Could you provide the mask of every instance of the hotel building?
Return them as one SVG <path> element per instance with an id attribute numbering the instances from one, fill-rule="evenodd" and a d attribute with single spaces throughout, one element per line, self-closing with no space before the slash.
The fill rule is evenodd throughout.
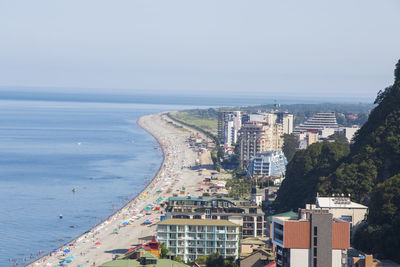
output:
<path id="1" fill-rule="evenodd" d="M 201 256 L 206 256 L 217 252 L 225 258 L 230 257 L 237 259 L 239 258 L 239 254 L 240 226 L 227 220 L 215 220 L 193 219 L 167 219 L 157 224 L 157 238 L 159 242 L 164 243 L 171 253 L 181 257 L 186 262 L 191 262 Z"/>
<path id="2" fill-rule="evenodd" d="M 225 198 L 199 197 L 194 197 L 189 196 L 185 197 L 170 197 L 166 202 L 167 206 L 165 210 L 165 215 L 166 219 L 205 219 L 230 221 L 242 227 L 242 233 L 243 238 L 250 237 L 262 237 L 266 236 L 266 232 L 265 215 L 261 207 L 256 204 L 255 202 L 243 199 Z"/>
<path id="3" fill-rule="evenodd" d="M 327 210 L 300 210 L 298 217 L 272 217 L 272 241 L 275 246 L 276 256 L 276 267 L 295 267 L 299 266 L 310 267 L 347 267 L 347 251 L 350 245 L 350 223 L 339 219 L 335 219 Z"/>
<path id="4" fill-rule="evenodd" d="M 268 124 L 267 122 L 249 121 L 242 125 L 242 127 L 239 132 L 240 134 L 239 142 L 240 146 L 240 167 L 248 166 L 251 157 L 255 156 L 260 153 L 267 151 L 274 151 L 282 149 L 283 141 L 283 128 L 282 124 Z"/>

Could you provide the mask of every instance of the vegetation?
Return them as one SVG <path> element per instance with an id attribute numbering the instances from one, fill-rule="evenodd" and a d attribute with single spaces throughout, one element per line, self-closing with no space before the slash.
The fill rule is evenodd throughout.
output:
<path id="1" fill-rule="evenodd" d="M 304 207 L 305 202 L 312 202 L 317 192 L 326 195 L 334 193 L 340 193 L 351 194 L 353 199 L 369 206 L 369 215 L 366 223 L 355 235 L 354 246 L 368 253 L 375 253 L 380 256 L 400 262 L 400 256 L 397 252 L 400 248 L 400 131 L 400 60 L 396 66 L 394 84 L 379 93 L 375 102 L 378 106 L 373 109 L 367 121 L 357 133 L 350 148 L 341 142 L 312 144 L 307 150 L 297 152 L 287 168 L 286 178 L 278 192 L 278 196 L 275 205 L 278 210 L 294 209 L 300 207 Z"/>
<path id="2" fill-rule="evenodd" d="M 286 177 L 283 181 L 278 193 L 277 199 L 274 204 L 276 209 L 280 211 L 294 210 L 300 208 L 304 208 L 306 203 L 312 203 L 318 191 L 321 192 L 321 186 L 325 181 L 330 173 L 335 170 L 335 169 L 343 158 L 349 153 L 349 149 L 344 144 L 336 142 L 331 143 L 314 143 L 305 150 L 300 150 L 296 152 L 293 158 L 288 164 L 286 172 Z"/>
<path id="3" fill-rule="evenodd" d="M 206 264 L 207 267 L 239 267 L 239 265 L 235 262 L 234 258 L 230 258 L 224 259 L 221 255 L 217 253 L 213 253 L 206 257 L 204 257 L 204 256 L 197 259 L 196 262 L 197 263 L 202 264 Z M 200 262 L 197 261 L 198 259 Z"/>
<path id="4" fill-rule="evenodd" d="M 239 197 L 237 198 L 245 197 L 249 196 L 251 191 L 251 184 L 247 178 L 246 173 L 243 169 L 238 169 L 232 172 L 232 179 L 227 180 L 226 186 L 225 186 L 229 191 L 229 196 L 232 197 Z"/>
<path id="5" fill-rule="evenodd" d="M 205 131 L 209 132 L 211 135 L 216 136 L 217 134 L 217 122 L 218 110 L 209 108 L 211 109 L 203 109 L 187 110 L 174 113 L 168 113 L 176 120 L 184 122 L 190 125 L 196 126 L 200 128 Z"/>
<path id="6" fill-rule="evenodd" d="M 288 162 L 290 162 L 294 155 L 298 146 L 298 142 L 294 134 L 284 134 L 284 140 L 283 147 L 282 149 L 286 158 Z"/>
<path id="7" fill-rule="evenodd" d="M 335 132 L 335 133 L 329 136 L 328 139 L 329 140 L 341 143 L 348 145 L 349 145 L 349 141 L 345 135 L 345 134 L 339 132 Z"/>

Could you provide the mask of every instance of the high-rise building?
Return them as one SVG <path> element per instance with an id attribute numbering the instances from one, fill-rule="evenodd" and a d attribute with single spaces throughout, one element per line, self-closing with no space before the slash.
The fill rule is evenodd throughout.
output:
<path id="1" fill-rule="evenodd" d="M 293 131 L 293 121 L 294 117 L 293 114 L 292 114 L 285 112 L 279 112 L 278 114 L 277 112 L 278 118 L 277 117 L 278 123 L 282 123 L 283 127 L 283 134 L 291 134 Z"/>
<path id="2" fill-rule="evenodd" d="M 238 139 L 238 133 L 240 129 L 242 124 L 241 121 L 241 112 L 239 111 L 234 111 L 228 113 L 225 118 L 224 131 L 224 145 L 230 147 L 235 143 L 237 143 Z"/>
<path id="3" fill-rule="evenodd" d="M 240 167 L 244 167 L 248 165 L 251 157 L 255 156 L 260 153 L 267 151 L 274 151 L 282 149 L 283 141 L 283 129 L 282 124 L 268 124 L 267 122 L 249 121 L 242 125 L 242 127 L 239 132 L 240 134 L 239 140 L 240 150 Z"/>
<path id="4" fill-rule="evenodd" d="M 241 112 L 239 111 L 223 111 L 225 112 L 220 112 L 218 118 L 218 137 L 220 141 L 220 143 L 230 147 L 235 143 L 237 142 L 238 138 L 238 133 L 241 127 L 242 123 Z"/>
<path id="5" fill-rule="evenodd" d="M 193 219 L 167 219 L 157 224 L 157 237 L 159 242 L 165 243 L 166 247 L 169 251 L 177 256 L 180 256 L 186 262 L 192 262 L 199 257 L 217 253 L 223 256 L 224 258 L 231 257 L 238 260 L 239 254 L 240 226 L 227 220 L 215 220 Z"/>
<path id="6" fill-rule="evenodd" d="M 333 215 L 326 210 L 300 210 L 298 217 L 272 217 L 272 241 L 275 246 L 276 256 L 276 267 L 295 267 L 299 266 L 310 267 L 347 267 L 347 251 L 350 246 L 350 223 L 339 219 L 333 218 Z"/>

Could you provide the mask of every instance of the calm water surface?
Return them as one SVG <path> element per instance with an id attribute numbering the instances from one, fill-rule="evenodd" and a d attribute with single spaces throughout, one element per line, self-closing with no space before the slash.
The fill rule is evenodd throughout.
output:
<path id="1" fill-rule="evenodd" d="M 136 125 L 136 121 L 141 115 L 167 110 L 183 108 L 180 106 L 133 104 L 89 103 L 37 101 L 10 101 L 0 100 L 0 257 L 0 266 L 13 266 L 9 258 L 17 259 L 22 265 L 22 259 L 41 250 L 48 252 L 81 234 L 111 214 L 139 192 L 157 171 L 162 160 L 162 154 L 154 138 Z M 63 219 L 59 219 L 59 214 L 63 214 Z M 71 192 L 73 188 L 77 189 L 76 193 Z"/>

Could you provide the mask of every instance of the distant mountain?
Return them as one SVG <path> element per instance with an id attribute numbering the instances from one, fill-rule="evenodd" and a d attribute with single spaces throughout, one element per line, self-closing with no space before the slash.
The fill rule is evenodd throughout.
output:
<path id="1" fill-rule="evenodd" d="M 351 194 L 351 198 L 369 206 L 369 215 L 366 224 L 356 233 L 354 245 L 367 252 L 374 253 L 382 257 L 387 257 L 400 262 L 400 206 L 400 59 L 396 66 L 394 84 L 379 92 L 375 102 L 376 106 L 371 112 L 367 121 L 356 135 L 354 144 L 350 148 L 350 152 L 343 144 L 313 144 L 306 150 L 297 152 L 287 168 L 287 176 L 278 192 L 278 196 L 275 204 L 278 210 L 293 209 L 304 207 L 305 202 L 311 202 L 318 191 L 322 195 L 329 195 L 333 193 Z"/>

